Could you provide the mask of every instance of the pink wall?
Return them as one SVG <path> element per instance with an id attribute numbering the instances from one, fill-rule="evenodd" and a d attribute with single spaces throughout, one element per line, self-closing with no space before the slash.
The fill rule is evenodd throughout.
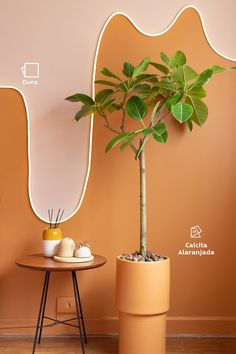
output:
<path id="1" fill-rule="evenodd" d="M 29 185 L 31 204 L 36 214 L 42 219 L 47 218 L 47 211 L 49 207 L 65 209 L 65 218 L 70 217 L 78 208 L 82 199 L 88 175 L 90 148 L 90 120 L 81 121 L 78 125 L 72 120 L 76 107 L 64 101 L 65 97 L 77 91 L 91 92 L 94 59 L 99 36 L 106 21 L 111 14 L 118 11 L 126 13 L 140 30 L 149 33 L 158 33 L 167 28 L 181 9 L 190 2 L 183 0 L 174 0 L 159 3 L 155 0 L 150 0 L 148 8 L 145 2 L 138 2 L 134 0 L 122 1 L 101 0 L 97 1 L 89 0 L 85 2 L 75 0 L 45 1 L 15 0 L 5 1 L 1 0 L 0 26 L 1 40 L 1 47 L 0 86 L 16 86 L 23 94 L 27 103 L 29 124 L 30 181 Z M 222 2 L 211 0 L 206 1 L 194 0 L 191 4 L 197 7 L 202 14 L 207 35 L 214 48 L 223 55 L 230 58 L 236 58 L 236 43 L 233 37 L 234 33 L 234 15 L 236 11 L 236 2 L 232 0 L 226 0 Z M 38 84 L 24 84 L 21 66 L 28 62 L 38 62 L 40 66 Z"/>

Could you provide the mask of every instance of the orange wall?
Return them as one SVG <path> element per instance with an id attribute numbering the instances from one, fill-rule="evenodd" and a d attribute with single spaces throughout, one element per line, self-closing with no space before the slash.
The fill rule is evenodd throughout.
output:
<path id="1" fill-rule="evenodd" d="M 236 286 L 232 279 L 232 269 L 235 269 L 233 212 L 235 204 L 235 189 L 233 184 L 235 173 L 233 151 L 235 147 L 233 105 L 235 97 L 235 74 L 232 80 L 230 71 L 215 77 L 208 87 L 208 96 L 206 100 L 210 112 L 208 121 L 201 129 L 196 126 L 192 133 L 180 128 L 174 122 L 168 121 L 169 141 L 166 147 L 154 142 L 147 147 L 148 199 L 148 223 L 149 247 L 170 256 L 172 264 L 171 309 L 169 313 L 169 332 L 232 333 L 235 329 L 236 310 L 235 306 Z M 117 149 L 105 156 L 104 148 L 111 135 L 103 127 L 101 120 L 96 117 L 93 141 L 93 152 L 91 173 L 85 198 L 81 208 L 75 216 L 61 226 L 63 233 L 79 240 L 87 240 L 92 246 L 94 253 L 103 254 L 108 258 L 108 265 L 79 275 L 85 314 L 90 332 L 108 333 L 116 331 L 117 326 L 114 302 L 115 282 L 115 256 L 124 251 L 131 251 L 138 248 L 138 202 L 138 166 L 129 150 L 121 154 Z M 1 138 L 1 191 L 0 216 L 1 220 L 0 297 L 0 327 L 13 325 L 33 324 L 36 317 L 43 274 L 16 268 L 14 264 L 15 258 L 41 250 L 41 235 L 44 225 L 31 211 L 27 193 L 27 141 L 25 108 L 19 93 L 10 89 L 0 89 Z M 157 62 L 160 50 L 170 54 L 179 49 L 185 52 L 192 66 L 200 71 L 213 64 L 228 66 L 233 64 L 214 53 L 205 40 L 198 16 L 193 10 L 187 10 L 169 32 L 159 37 L 147 37 L 137 32 L 127 19 L 118 15 L 112 20 L 105 31 L 98 59 L 98 68 L 106 66 L 115 71 L 120 71 L 122 62 L 129 61 L 136 64 L 145 56 L 150 56 Z M 189 228 L 198 223 L 203 229 L 203 239 L 217 254 L 213 257 L 181 257 L 176 254 L 189 239 Z M 72 295 L 70 278 L 65 274 L 54 274 L 49 293 L 48 312 L 55 315 L 57 296 Z M 0 333 L 19 333 L 20 331 L 0 330 Z M 26 328 L 25 333 L 33 331 Z M 55 333 L 60 329 L 51 329 Z M 68 329 L 61 328 L 62 333 Z"/>

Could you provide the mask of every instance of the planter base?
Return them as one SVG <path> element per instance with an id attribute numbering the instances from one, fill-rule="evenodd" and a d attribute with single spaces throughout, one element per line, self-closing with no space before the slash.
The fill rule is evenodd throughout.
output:
<path id="1" fill-rule="evenodd" d="M 166 314 L 145 316 L 128 314 L 119 312 L 119 354 L 142 354 L 146 353 L 151 354 L 166 354 Z"/>
<path id="2" fill-rule="evenodd" d="M 168 257 L 161 261 L 157 262 L 133 262 L 117 258 L 117 283 L 116 301 L 119 314 L 119 354 L 166 354 L 166 314 L 169 308 L 170 272 L 170 261 Z"/>

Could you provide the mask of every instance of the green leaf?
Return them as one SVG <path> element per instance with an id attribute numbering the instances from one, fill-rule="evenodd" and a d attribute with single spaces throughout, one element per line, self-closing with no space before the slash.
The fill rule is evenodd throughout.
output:
<path id="1" fill-rule="evenodd" d="M 136 96 L 133 96 L 127 101 L 126 106 L 126 110 L 129 116 L 135 120 L 140 120 L 144 119 L 147 113 L 147 107 L 145 103 L 140 97 Z"/>
<path id="2" fill-rule="evenodd" d="M 187 122 L 188 127 L 190 131 L 191 132 L 193 128 L 193 124 L 191 119 L 188 119 Z"/>
<path id="3" fill-rule="evenodd" d="M 106 80 L 97 80 L 93 83 L 97 84 L 101 84 L 103 85 L 117 87 L 117 84 Z"/>
<path id="4" fill-rule="evenodd" d="M 165 66 L 161 64 L 153 62 L 150 62 L 150 64 L 156 68 L 156 69 L 160 71 L 166 75 L 169 73 L 169 69 Z"/>
<path id="5" fill-rule="evenodd" d="M 175 105 L 172 105 L 171 107 L 171 111 L 175 119 L 181 123 L 185 122 L 186 121 L 192 116 L 193 112 L 193 107 L 189 104 L 184 103 L 180 102 Z"/>
<path id="6" fill-rule="evenodd" d="M 142 132 L 144 135 L 148 135 L 152 133 L 153 133 L 153 128 L 145 128 L 141 130 L 141 134 Z"/>
<path id="7" fill-rule="evenodd" d="M 106 76 L 115 78 L 120 81 L 122 81 L 120 77 L 115 74 L 108 69 L 104 67 L 100 70 L 102 74 Z"/>
<path id="8" fill-rule="evenodd" d="M 125 62 L 124 64 L 123 73 L 126 77 L 131 78 L 133 74 L 134 70 L 134 66 L 132 64 Z"/>
<path id="9" fill-rule="evenodd" d="M 161 51 L 160 56 L 162 60 L 165 64 L 169 65 L 169 59 L 167 55 L 163 52 L 162 53 Z"/>
<path id="10" fill-rule="evenodd" d="M 106 153 L 110 150 L 120 142 L 125 139 L 127 138 L 127 136 L 131 133 L 126 132 L 128 133 L 123 133 L 117 136 L 110 141 L 106 147 L 105 150 Z"/>
<path id="11" fill-rule="evenodd" d="M 111 105 L 115 104 L 116 100 L 117 99 L 112 98 L 111 99 L 107 99 L 102 102 L 102 107 L 108 109 Z"/>
<path id="12" fill-rule="evenodd" d="M 226 70 L 235 70 L 236 68 L 236 67 L 226 68 L 221 67 L 217 65 L 214 65 L 209 69 L 213 71 L 213 74 L 220 73 Z"/>
<path id="13" fill-rule="evenodd" d="M 157 87 L 153 87 L 150 92 L 149 97 L 151 100 L 155 98 L 155 100 L 157 96 L 162 93 L 161 91 L 163 90 Z"/>
<path id="14" fill-rule="evenodd" d="M 153 83 L 154 84 L 158 83 L 158 80 L 157 75 L 153 76 L 155 75 L 150 75 L 152 76 L 148 78 L 145 80 L 149 83 Z"/>
<path id="15" fill-rule="evenodd" d="M 191 81 L 198 76 L 197 72 L 189 66 L 187 65 L 183 65 L 185 66 L 179 67 L 177 68 L 173 71 L 172 76 L 174 79 L 183 83 L 188 83 L 186 82 Z"/>
<path id="16" fill-rule="evenodd" d="M 114 92 L 112 89 L 105 89 L 100 91 L 96 94 L 95 98 L 95 102 L 98 103 L 102 103 L 108 96 Z"/>
<path id="17" fill-rule="evenodd" d="M 128 89 L 125 83 L 126 82 L 123 82 L 118 85 L 118 89 L 122 92 L 127 94 L 128 93 Z"/>
<path id="18" fill-rule="evenodd" d="M 193 108 L 193 114 L 191 117 L 191 118 L 194 122 L 200 126 L 202 126 L 207 119 L 208 113 L 208 108 L 205 103 L 201 101 L 198 97 L 190 96 L 188 96 L 189 101 L 191 104 Z"/>
<path id="19" fill-rule="evenodd" d="M 116 110 L 117 111 L 121 109 L 120 105 L 119 105 L 115 103 L 112 104 L 108 106 L 110 107 L 107 107 L 108 111 L 111 113 L 115 111 Z"/>
<path id="20" fill-rule="evenodd" d="M 139 80 L 144 80 L 144 79 L 148 81 L 153 78 L 157 76 L 157 74 L 141 74 L 137 76 L 137 80 L 141 79 Z"/>
<path id="21" fill-rule="evenodd" d="M 166 143 L 166 142 L 168 138 L 168 132 L 166 131 L 162 134 L 163 135 L 153 134 L 153 138 L 157 141 L 161 143 Z"/>
<path id="22" fill-rule="evenodd" d="M 189 92 L 188 90 L 188 94 L 189 96 L 193 96 L 197 97 L 202 98 L 206 97 L 206 91 L 202 88 L 204 87 L 199 86 L 201 87 L 196 87 L 192 88 Z"/>
<path id="23" fill-rule="evenodd" d="M 156 124 L 156 126 L 152 128 L 145 128 L 141 130 L 141 134 L 142 133 L 147 136 L 148 135 L 152 134 L 153 135 L 159 135 L 157 136 L 162 137 L 164 135 L 165 138 L 166 126 L 167 125 L 163 122 L 159 122 L 161 123 Z"/>
<path id="24" fill-rule="evenodd" d="M 131 83 L 130 88 L 133 88 L 139 84 L 143 82 L 152 82 L 153 79 L 156 79 L 157 74 L 142 74 L 138 76 L 136 80 L 135 80 Z"/>
<path id="25" fill-rule="evenodd" d="M 150 58 L 149 57 L 145 57 L 140 64 L 136 67 L 134 69 L 132 76 L 133 78 L 136 77 L 141 74 L 145 71 L 146 71 L 150 62 Z"/>
<path id="26" fill-rule="evenodd" d="M 163 135 L 166 130 L 166 124 L 164 122 L 160 122 L 156 125 L 155 125 L 153 129 L 154 129 L 154 134 L 159 135 Z"/>
<path id="27" fill-rule="evenodd" d="M 140 93 L 149 93 L 151 88 L 150 85 L 146 84 L 139 84 L 135 86 L 133 90 L 136 91 Z"/>
<path id="28" fill-rule="evenodd" d="M 176 68 L 174 71 L 173 69 L 172 76 L 173 79 L 182 83 L 184 83 L 184 77 L 182 67 L 180 67 Z"/>
<path id="29" fill-rule="evenodd" d="M 180 85 L 178 83 L 174 82 L 159 82 L 153 87 L 153 91 L 154 89 L 163 88 L 170 91 L 177 91 L 180 87 Z"/>
<path id="30" fill-rule="evenodd" d="M 123 151 L 126 147 L 130 145 L 134 139 L 139 133 L 131 133 L 126 137 L 126 141 L 123 143 L 122 144 L 120 147 L 120 150 Z"/>
<path id="31" fill-rule="evenodd" d="M 83 105 L 80 110 L 76 113 L 75 118 L 75 119 L 77 122 L 83 117 L 90 115 L 92 112 L 91 107 L 89 106 Z"/>
<path id="32" fill-rule="evenodd" d="M 151 114 L 150 120 L 152 124 L 154 123 L 158 110 L 160 103 L 160 101 L 158 101 L 155 105 Z"/>
<path id="33" fill-rule="evenodd" d="M 91 97 L 87 95 L 81 93 L 77 93 L 77 94 L 67 97 L 66 100 L 73 102 L 80 102 L 84 103 L 87 106 L 93 106 L 95 103 Z"/>
<path id="34" fill-rule="evenodd" d="M 208 69 L 204 71 L 199 75 L 199 76 L 194 84 L 194 86 L 198 86 L 196 87 L 202 86 L 207 83 L 212 76 L 213 75 L 213 71 L 214 70 Z"/>
<path id="35" fill-rule="evenodd" d="M 165 103 L 166 106 L 169 111 L 171 110 L 171 106 L 174 105 L 175 105 L 182 99 L 183 95 L 183 93 L 179 95 L 175 95 L 173 96 L 168 98 Z"/>
<path id="36" fill-rule="evenodd" d="M 185 65 L 181 68 L 183 69 L 184 81 L 185 82 L 191 81 L 192 80 L 198 76 L 198 74 L 194 69 L 187 65 Z"/>
<path id="37" fill-rule="evenodd" d="M 220 73 L 226 70 L 228 70 L 224 68 L 217 65 L 214 65 L 209 69 L 213 71 L 213 74 L 218 73 Z"/>
<path id="38" fill-rule="evenodd" d="M 185 54 L 181 51 L 177 51 L 170 60 L 169 63 L 169 65 L 173 68 L 183 66 L 185 63 L 186 65 L 186 58 Z"/>
<path id="39" fill-rule="evenodd" d="M 158 82 L 157 75 L 158 74 L 142 74 L 138 76 L 137 79 L 133 82 L 136 82 L 136 80 L 145 81 L 149 83 L 153 83 Z"/>

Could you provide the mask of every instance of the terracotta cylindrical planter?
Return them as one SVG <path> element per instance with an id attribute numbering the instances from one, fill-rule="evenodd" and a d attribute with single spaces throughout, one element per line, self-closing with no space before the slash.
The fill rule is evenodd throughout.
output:
<path id="1" fill-rule="evenodd" d="M 156 262 L 134 262 L 117 258 L 116 301 L 119 314 L 119 354 L 166 354 L 166 313 L 169 308 L 170 276 L 170 262 L 169 258 Z"/>

